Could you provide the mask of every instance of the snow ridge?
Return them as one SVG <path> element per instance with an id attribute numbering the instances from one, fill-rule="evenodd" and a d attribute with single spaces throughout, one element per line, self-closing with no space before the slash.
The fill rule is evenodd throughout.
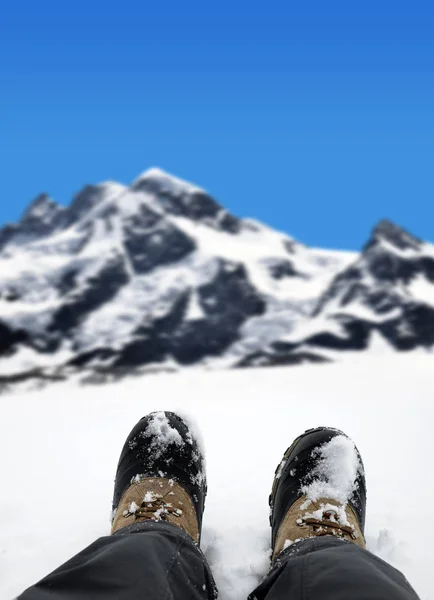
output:
<path id="1" fill-rule="evenodd" d="M 154 168 L 143 173 L 129 186 L 108 182 L 83 187 L 67 208 L 58 206 L 47 194 L 36 199 L 18 224 L 5 226 L 0 233 L 0 383 L 67 376 L 76 372 L 86 379 L 157 369 L 170 370 L 194 366 L 211 368 L 327 362 L 360 351 L 430 350 L 434 345 L 434 248 L 387 221 L 380 222 L 360 254 L 311 248 L 252 219 L 240 219 L 229 212 L 201 188 Z"/>

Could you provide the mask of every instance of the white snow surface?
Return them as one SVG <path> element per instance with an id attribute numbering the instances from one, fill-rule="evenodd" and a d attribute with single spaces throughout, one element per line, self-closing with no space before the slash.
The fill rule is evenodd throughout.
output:
<path id="1" fill-rule="evenodd" d="M 154 457 L 161 456 L 170 445 L 174 444 L 181 447 L 184 443 L 178 430 L 172 427 L 164 411 L 158 411 L 150 420 L 148 425 L 145 431 L 141 433 L 142 438 L 153 437 L 150 447 L 155 447 Z"/>
<path id="2" fill-rule="evenodd" d="M 133 183 L 134 186 L 145 180 L 157 181 L 166 191 L 177 191 L 182 192 L 186 191 L 193 192 L 203 192 L 203 189 L 184 180 L 175 176 L 169 174 L 158 167 L 151 167 L 138 176 Z"/>
<path id="3" fill-rule="evenodd" d="M 109 530 L 113 480 L 121 447 L 135 422 L 150 411 L 173 410 L 191 417 L 201 431 L 207 454 L 208 493 L 201 544 L 213 570 L 222 600 L 244 599 L 268 571 L 270 551 L 270 531 L 268 521 L 268 499 L 276 466 L 293 439 L 308 428 L 326 424 L 344 431 L 356 444 L 364 461 L 368 491 L 366 535 L 369 549 L 404 572 L 423 600 L 434 600 L 431 569 L 434 561 L 434 525 L 429 517 L 434 507 L 434 479 L 432 475 L 434 399 L 433 359 L 431 355 L 358 356 L 343 363 L 297 367 L 206 372 L 191 368 L 178 373 L 151 375 L 104 386 L 80 387 L 73 382 L 56 384 L 42 391 L 1 397 L 0 449 L 3 492 L 0 497 L 0 598 L 9 600 Z M 349 445 L 342 459 L 349 471 L 355 466 Z M 337 487 L 347 490 L 335 472 Z"/>
<path id="4" fill-rule="evenodd" d="M 347 504 L 351 496 L 355 489 L 355 485 L 357 474 L 361 467 L 354 444 L 351 440 L 343 435 L 338 435 L 329 442 L 320 447 L 315 449 L 313 453 L 318 460 L 316 465 L 312 472 L 313 480 L 309 483 L 302 486 L 302 493 L 306 495 L 308 500 L 315 502 L 320 498 L 334 499 L 342 504 Z"/>
<path id="5" fill-rule="evenodd" d="M 327 517 L 344 525 L 350 525 L 347 518 L 345 509 L 357 485 L 357 474 L 364 471 L 358 456 L 354 442 L 344 435 L 338 435 L 329 442 L 313 450 L 312 455 L 317 461 L 316 466 L 309 475 L 309 482 L 302 482 L 301 491 L 307 497 L 301 508 L 308 509 L 321 498 L 331 500 L 332 502 L 321 503 L 320 508 L 315 511 L 306 513 L 305 517 L 312 517 L 320 520 L 324 518 L 324 513 L 332 513 Z M 292 542 L 290 539 L 285 542 Z"/>

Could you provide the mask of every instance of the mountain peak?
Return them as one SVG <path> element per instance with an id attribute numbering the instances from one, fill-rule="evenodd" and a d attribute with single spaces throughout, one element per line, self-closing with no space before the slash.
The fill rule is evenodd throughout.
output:
<path id="1" fill-rule="evenodd" d="M 143 172 L 139 177 L 140 178 L 165 178 L 169 177 L 170 179 L 171 175 L 168 172 L 158 167 L 151 167 Z"/>
<path id="2" fill-rule="evenodd" d="M 140 191 L 146 191 L 152 193 L 166 193 L 174 195 L 180 195 L 184 193 L 203 192 L 203 189 L 184 180 L 176 177 L 157 167 L 152 167 L 141 174 L 136 178 L 131 186 L 133 190 Z"/>
<path id="3" fill-rule="evenodd" d="M 369 349 L 373 334 L 381 334 L 395 349 L 434 348 L 434 260 L 432 249 L 387 219 L 377 224 L 361 257 L 305 247 L 271 228 L 233 216 L 208 193 L 155 167 L 142 173 L 130 187 L 110 182 L 83 187 L 67 209 L 56 204 L 46 193 L 37 196 L 19 223 L 0 229 L 0 304 L 4 334 L 0 342 L 0 372 L 49 376 L 85 370 L 90 377 L 121 374 L 137 368 L 147 370 L 194 364 L 243 366 L 265 364 L 296 364 L 308 360 L 320 362 L 331 359 L 340 352 Z"/>
<path id="4" fill-rule="evenodd" d="M 35 198 L 23 215 L 20 222 L 23 226 L 28 227 L 39 226 L 50 228 L 56 223 L 59 217 L 65 210 L 65 208 L 56 203 L 48 194 L 42 193 Z"/>
<path id="5" fill-rule="evenodd" d="M 98 184 L 86 185 L 74 196 L 69 211 L 70 221 L 76 221 L 92 210 L 96 206 L 105 201 L 120 195 L 125 191 L 126 187 L 115 182 L 108 181 Z"/>
<path id="6" fill-rule="evenodd" d="M 388 219 L 382 219 L 373 229 L 370 239 L 363 249 L 366 250 L 375 246 L 384 241 L 401 250 L 406 250 L 410 249 L 419 251 L 422 241 Z"/>
<path id="7" fill-rule="evenodd" d="M 44 215 L 47 210 L 52 210 L 52 207 L 58 207 L 57 203 L 46 193 L 41 193 L 32 201 L 22 216 L 22 221 L 27 220 L 30 218 L 38 218 Z"/>

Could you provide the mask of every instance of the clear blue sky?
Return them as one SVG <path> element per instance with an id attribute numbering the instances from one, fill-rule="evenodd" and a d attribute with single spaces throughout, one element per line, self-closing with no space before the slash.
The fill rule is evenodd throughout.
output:
<path id="1" fill-rule="evenodd" d="M 216 2 L 180 0 L 138 1 L 24 0 L 4 3 L 0 11 L 0 148 L 1 170 L 0 222 L 15 220 L 33 197 L 43 190 L 65 204 L 83 184 L 112 179 L 127 183 L 149 166 L 157 166 L 204 186 L 235 215 L 256 217 L 312 245 L 358 249 L 377 220 L 387 216 L 422 237 L 434 241 L 434 2 L 413 0 L 313 1 L 270 0 L 266 2 L 223 0 Z"/>

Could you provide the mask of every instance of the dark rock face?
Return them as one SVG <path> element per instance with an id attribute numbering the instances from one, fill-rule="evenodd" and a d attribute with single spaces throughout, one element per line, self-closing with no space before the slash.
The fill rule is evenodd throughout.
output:
<path id="1" fill-rule="evenodd" d="M 75 195 L 66 215 L 65 224 L 65 228 L 73 223 L 79 221 L 84 216 L 90 213 L 94 207 L 98 205 L 105 197 L 105 190 L 103 185 L 87 185 Z"/>
<path id="2" fill-rule="evenodd" d="M 381 281 L 393 283 L 398 280 L 402 280 L 407 285 L 418 272 L 418 265 L 413 262 L 414 261 L 403 260 L 396 256 L 382 252 L 374 252 L 367 250 L 366 257 L 369 271 L 373 277 Z"/>
<path id="3" fill-rule="evenodd" d="M 73 290 L 66 296 L 64 304 L 54 313 L 52 322 L 50 327 L 50 331 L 56 331 L 66 334 L 72 329 L 76 327 L 88 314 L 109 301 L 117 294 L 121 287 L 127 283 L 129 278 L 123 257 L 118 256 L 106 262 L 98 273 L 92 276 L 79 286 L 74 287 L 76 274 L 72 272 L 67 273 L 63 285 L 65 290 L 69 289 Z"/>
<path id="4" fill-rule="evenodd" d="M 338 275 L 320 299 L 314 311 L 314 316 L 324 315 L 341 322 L 343 314 L 349 314 L 349 321 L 344 326 L 349 338 L 344 340 L 320 333 L 305 341 L 310 344 L 337 349 L 363 350 L 369 345 L 369 332 L 376 330 L 397 350 L 410 350 L 420 346 L 429 347 L 434 344 L 434 309 L 415 299 L 409 287 L 417 276 L 428 283 L 434 283 L 434 258 L 423 254 L 423 243 L 417 238 L 388 221 L 382 221 L 374 230 L 358 261 Z M 357 316 L 358 306 L 372 313 L 372 321 L 364 320 Z M 332 314 L 328 309 L 330 305 L 334 306 Z M 351 317 L 353 306 L 356 310 Z"/>
<path id="5" fill-rule="evenodd" d="M 193 220 L 199 220 L 209 218 L 213 219 L 223 209 L 218 203 L 206 193 L 199 190 L 194 190 L 190 192 L 171 188 L 166 185 L 164 180 L 156 178 L 145 178 L 137 182 L 133 187 L 134 191 L 139 191 L 158 196 L 158 201 L 164 210 L 170 214 L 187 217 Z"/>
<path id="6" fill-rule="evenodd" d="M 293 277 L 299 275 L 295 268 L 292 262 L 288 260 L 275 260 L 277 261 L 270 262 L 268 266 L 271 276 L 275 279 L 279 280 L 288 277 Z"/>
<path id="7" fill-rule="evenodd" d="M 345 350 L 362 350 L 366 349 L 368 345 L 369 337 L 372 326 L 364 321 L 350 321 L 340 323 L 345 336 L 341 337 L 329 332 L 324 332 L 316 334 L 306 339 L 305 343 L 311 346 L 317 346 L 328 349 Z"/>
<path id="8" fill-rule="evenodd" d="M 411 350 L 421 346 L 428 348 L 434 346 L 434 308 L 421 304 L 413 303 L 409 303 L 403 307 L 402 316 L 398 319 L 392 319 L 379 326 L 378 329 L 391 344 L 398 350 Z"/>
<path id="9" fill-rule="evenodd" d="M 328 361 L 336 352 L 365 351 L 379 334 L 399 351 L 434 347 L 434 248 L 386 220 L 377 225 L 360 255 L 348 267 L 348 258 L 310 249 L 284 236 L 280 238 L 256 222 L 237 219 L 206 193 L 156 170 L 144 174 L 131 188 L 109 183 L 85 187 L 76 195 L 69 209 L 59 206 L 46 195 L 39 196 L 25 212 L 20 222 L 0 229 L 0 257 L 5 268 L 0 283 L 0 302 L 5 310 L 0 323 L 0 355 L 6 360 L 24 345 L 40 353 L 55 353 L 61 348 L 72 352 L 69 360 L 58 369 L 42 369 L 38 360 L 22 376 L 49 377 L 65 374 L 74 369 L 108 377 L 149 368 L 173 369 L 175 365 L 191 365 L 223 357 L 238 367 L 299 364 Z M 315 296 L 318 282 L 337 273 L 321 297 Z M 109 305 L 102 316 L 113 318 L 113 327 L 97 314 Z M 264 247 L 263 253 L 252 245 L 256 242 Z M 228 250 L 233 248 L 234 258 L 228 260 Z M 428 286 L 433 285 L 432 302 Z"/>
<path id="10" fill-rule="evenodd" d="M 294 254 L 295 249 L 295 245 L 293 241 L 291 240 L 285 240 L 283 243 L 285 250 L 290 254 Z"/>
<path id="11" fill-rule="evenodd" d="M 173 304 L 171 309 L 165 316 L 143 326 L 136 331 L 131 342 L 125 346 L 115 364 L 124 367 L 162 361 L 171 356 L 181 364 L 192 364 L 207 356 L 217 356 L 239 337 L 239 327 L 251 316 L 261 314 L 265 309 L 265 302 L 249 282 L 244 267 L 238 264 L 221 260 L 215 277 L 211 282 L 198 288 L 196 292 L 203 315 L 193 320 L 186 317 L 193 290 L 180 295 Z"/>
<path id="12" fill-rule="evenodd" d="M 212 198 L 207 193 L 197 191 L 186 197 L 185 197 L 180 208 L 180 213 L 193 220 L 197 220 L 214 219 L 223 208 Z"/>
<path id="13" fill-rule="evenodd" d="M 19 300 L 21 296 L 19 291 L 11 287 L 0 293 L 0 298 L 1 298 L 8 302 L 15 302 Z"/>
<path id="14" fill-rule="evenodd" d="M 400 308 L 402 301 L 398 294 L 386 288 L 387 289 L 370 290 L 363 287 L 358 290 L 366 299 L 367 305 L 373 309 L 375 313 L 381 316 L 385 316 L 394 310 Z"/>
<path id="15" fill-rule="evenodd" d="M 113 358 L 117 354 L 111 349 L 99 348 L 94 350 L 86 352 L 78 352 L 67 364 L 72 367 L 84 367 L 89 364 L 93 361 L 107 361 Z"/>
<path id="16" fill-rule="evenodd" d="M 72 268 L 64 272 L 61 276 L 57 284 L 57 287 L 62 296 L 66 295 L 73 291 L 77 284 L 77 278 L 81 271 L 77 268 L 72 267 Z"/>
<path id="17" fill-rule="evenodd" d="M 29 338 L 26 332 L 22 330 L 15 330 L 5 323 L 0 321 L 0 356 L 2 356 L 13 353 L 17 345 L 24 342 Z"/>
<path id="18" fill-rule="evenodd" d="M 38 245 L 36 252 L 75 258 L 50 276 L 46 283 L 36 271 L 27 281 L 38 289 L 37 297 L 54 297 L 42 289 L 48 281 L 56 295 L 57 307 L 41 321 L 26 343 L 40 353 L 53 353 L 59 349 L 64 338 L 70 338 L 74 354 L 67 366 L 76 368 L 97 363 L 116 369 L 129 369 L 170 359 L 188 365 L 209 355 L 217 356 L 238 338 L 241 325 L 251 316 L 262 314 L 265 310 L 265 301 L 250 282 L 243 264 L 220 260 L 214 276 L 199 288 L 175 287 L 172 305 L 163 316 L 154 317 L 154 306 L 144 304 L 143 322 L 114 350 L 97 344 L 89 349 L 80 343 L 80 328 L 87 317 L 113 300 L 122 288 L 130 283 L 131 267 L 133 278 L 150 274 L 155 269 L 174 265 L 197 250 L 195 241 L 179 227 L 170 216 L 180 216 L 201 225 L 236 235 L 241 226 L 241 221 L 229 213 L 206 193 L 156 172 L 143 178 L 125 192 L 129 196 L 124 200 L 122 187 L 108 184 L 85 186 L 74 198 L 69 208 L 60 207 L 45 194 L 34 201 L 18 224 L 5 227 L 0 232 L 0 251 L 11 242 L 23 244 L 58 231 L 62 234 L 51 244 Z M 9 302 L 20 301 L 26 303 L 27 288 L 25 278 L 21 277 L 19 289 L 8 282 L 0 289 L 0 300 Z M 112 238 L 118 253 L 106 257 L 95 255 L 93 243 Z M 4 351 L 25 338 L 23 333 L 5 327 L 2 331 Z M 203 313 L 202 318 L 190 319 L 186 316 L 193 293 Z M 279 277 L 288 273 L 288 265 L 280 265 Z M 162 293 L 170 298 L 172 291 L 162 289 Z"/>
<path id="19" fill-rule="evenodd" d="M 312 316 L 315 317 L 322 313 L 326 306 L 334 299 L 339 296 L 343 297 L 341 301 L 344 306 L 348 304 L 356 298 L 365 288 L 363 284 L 363 276 L 362 271 L 358 264 L 354 265 L 351 265 L 334 279 L 327 290 L 321 296 L 313 312 Z"/>
<path id="20" fill-rule="evenodd" d="M 170 188 L 166 185 L 164 180 L 149 178 L 145 178 L 137 182 L 133 187 L 134 190 L 156 195 L 158 196 L 158 200 L 162 207 L 167 213 L 188 218 L 194 221 L 200 221 L 212 227 L 234 234 L 238 232 L 240 228 L 240 220 L 231 215 L 224 210 L 221 205 L 217 202 L 208 194 L 200 190 L 195 190 L 188 192 Z"/>
<path id="21" fill-rule="evenodd" d="M 419 262 L 420 267 L 421 271 L 425 276 L 427 280 L 431 283 L 434 283 L 434 257 L 422 257 Z"/>
<path id="22" fill-rule="evenodd" d="M 218 214 L 217 219 L 218 226 L 217 228 L 228 233 L 232 234 L 236 234 L 240 232 L 241 228 L 241 221 L 226 211 L 222 211 Z"/>
<path id="23" fill-rule="evenodd" d="M 241 264 L 220 259 L 219 266 L 217 274 L 211 282 L 198 288 L 199 297 L 201 306 L 207 315 L 212 316 L 214 315 L 231 314 L 236 318 L 244 321 L 247 316 L 259 315 L 263 313 L 265 309 L 265 304 L 262 298 L 251 284 L 248 279 L 245 267 Z"/>
<path id="24" fill-rule="evenodd" d="M 366 268 L 369 273 L 380 283 L 390 284 L 398 282 L 408 284 L 418 273 L 422 271 L 423 257 L 421 250 L 423 242 L 399 227 L 387 221 L 382 221 L 374 229 L 370 239 L 364 248 L 359 263 L 362 268 Z"/>
<path id="25" fill-rule="evenodd" d="M 223 230 L 229 233 L 236 234 L 240 229 L 240 221 L 225 210 L 210 196 L 203 192 L 193 192 L 189 197 L 184 199 L 182 214 L 188 218 L 197 221 L 201 221 L 208 225 L 217 229 Z"/>
<path id="26" fill-rule="evenodd" d="M 46 194 L 41 194 L 33 201 L 22 217 L 18 224 L 11 224 L 7 225 L 0 230 L 0 253 L 9 243 L 22 244 L 47 236 L 54 232 L 62 223 L 66 209 L 60 206 L 56 203 Z"/>
<path id="27" fill-rule="evenodd" d="M 182 365 L 194 364 L 206 356 L 217 356 L 223 352 L 232 343 L 238 338 L 236 323 L 226 322 L 224 327 L 219 327 L 219 321 L 215 318 L 208 321 L 204 320 L 199 322 L 187 323 L 176 334 L 171 345 L 174 358 Z"/>
<path id="28" fill-rule="evenodd" d="M 134 191 L 144 192 L 161 198 L 163 203 L 167 202 L 169 205 L 172 198 L 175 200 L 183 196 L 185 192 L 179 191 L 165 178 L 151 176 L 151 177 L 142 177 L 131 186 Z"/>
<path id="29" fill-rule="evenodd" d="M 236 366 L 237 368 L 256 367 L 289 366 L 301 365 L 311 363 L 325 363 L 330 362 L 328 359 L 310 352 L 303 352 L 299 351 L 294 353 L 283 353 L 258 352 L 250 355 L 242 359 Z"/>
<path id="30" fill-rule="evenodd" d="M 58 230 L 64 230 L 91 212 L 94 207 L 103 202 L 108 192 L 104 185 L 87 185 L 75 195 L 71 204 L 68 208 L 59 205 L 46 194 L 41 194 L 31 203 L 18 224 L 8 225 L 0 231 L 0 250 L 11 241 L 23 243 L 29 240 L 47 236 Z"/>
<path id="31" fill-rule="evenodd" d="M 35 232 L 41 235 L 48 234 L 54 231 L 60 224 L 66 209 L 60 206 L 55 202 L 46 194 L 42 194 L 37 197 L 24 214 L 20 222 L 21 227 L 26 230 Z"/>
<path id="32" fill-rule="evenodd" d="M 116 359 L 113 366 L 116 368 L 133 368 L 152 363 L 161 363 L 167 356 L 167 350 L 165 345 L 152 328 L 143 328 L 137 331 L 137 335 L 132 341 L 128 342 Z"/>
<path id="33" fill-rule="evenodd" d="M 137 329 L 131 339 L 122 349 L 115 361 L 114 366 L 118 368 L 132 368 L 147 364 L 161 362 L 168 358 L 172 352 L 172 341 L 175 331 L 180 325 L 185 314 L 188 301 L 188 294 L 181 294 L 174 302 L 167 314 L 143 325 Z"/>
<path id="34" fill-rule="evenodd" d="M 197 293 L 200 306 L 204 317 L 193 320 L 183 320 L 171 339 L 171 351 L 176 360 L 182 364 L 192 364 L 206 356 L 218 356 L 238 339 L 240 326 L 250 317 L 264 313 L 266 305 L 264 301 L 250 283 L 243 265 L 220 260 L 217 273 L 211 282 L 198 288 Z"/>
<path id="35" fill-rule="evenodd" d="M 195 249 L 194 241 L 173 225 L 151 210 L 142 206 L 139 213 L 124 222 L 124 243 L 135 271 L 139 274 L 144 274 L 156 267 L 169 264 L 182 259 Z"/>
<path id="36" fill-rule="evenodd" d="M 278 340 L 272 343 L 265 352 L 248 358 L 248 364 L 252 360 L 264 360 L 265 365 L 271 364 L 275 365 L 296 364 L 303 362 L 328 362 L 321 354 L 321 350 L 358 351 L 365 350 L 368 346 L 370 337 L 373 327 L 370 323 L 360 320 L 339 317 L 338 321 L 340 326 L 340 335 L 327 331 L 322 331 L 293 342 L 285 340 Z M 243 361 L 240 366 L 248 366 Z"/>
<path id="37" fill-rule="evenodd" d="M 6 247 L 8 243 L 12 241 L 19 229 L 16 224 L 6 224 L 0 231 L 0 252 Z"/>
<path id="38" fill-rule="evenodd" d="M 366 252 L 378 244 L 384 241 L 400 250 L 419 250 L 421 245 L 422 241 L 409 233 L 402 228 L 387 220 L 382 220 L 376 226 L 373 231 L 370 239 L 364 247 L 362 251 Z"/>

